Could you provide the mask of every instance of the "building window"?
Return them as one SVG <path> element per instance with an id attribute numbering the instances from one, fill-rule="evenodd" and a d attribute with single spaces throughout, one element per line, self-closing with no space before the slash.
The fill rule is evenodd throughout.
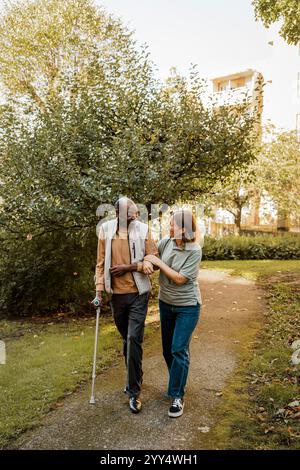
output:
<path id="1" fill-rule="evenodd" d="M 246 82 L 245 83 L 245 78 L 242 77 L 237 79 L 231 80 L 231 89 L 237 88 L 244 87 Z"/>
<path id="2" fill-rule="evenodd" d="M 228 82 L 226 81 L 221 81 L 223 82 L 219 82 L 217 86 L 217 91 L 219 92 L 224 91 L 226 90 L 228 86 Z"/>

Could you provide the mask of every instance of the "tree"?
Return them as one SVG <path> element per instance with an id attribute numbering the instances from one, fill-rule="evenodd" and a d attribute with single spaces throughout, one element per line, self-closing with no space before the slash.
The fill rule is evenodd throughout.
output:
<path id="1" fill-rule="evenodd" d="M 210 193 L 205 197 L 206 211 L 211 210 L 215 207 L 225 209 L 233 215 L 235 225 L 239 233 L 241 233 L 242 209 L 247 206 L 254 197 L 257 196 L 257 190 L 255 170 L 255 162 L 247 168 L 241 171 L 237 171 L 230 176 L 223 184 L 219 182 L 215 185 Z"/>
<path id="2" fill-rule="evenodd" d="M 256 19 L 261 19 L 265 27 L 267 27 L 276 22 L 282 20 L 282 25 L 280 31 L 280 35 L 290 44 L 297 45 L 300 40 L 300 4 L 298 0 L 253 0 L 252 2 L 254 6 Z"/>
<path id="3" fill-rule="evenodd" d="M 36 0 L 31 2 L 15 3 L 5 10 L 0 25 L 0 81 L 5 91 L 6 101 L 0 110 L 0 199 L 0 245 L 2 256 L 0 266 L 1 295 L 2 309 L 13 310 L 22 303 L 29 310 L 44 309 L 51 290 L 51 309 L 77 303 L 82 307 L 81 299 L 88 296 L 88 289 L 92 290 L 96 248 L 95 227 L 97 223 L 96 210 L 101 203 L 113 203 L 120 194 L 126 195 L 145 205 L 164 202 L 172 204 L 178 200 L 205 194 L 216 182 L 224 180 L 235 169 L 255 159 L 255 118 L 243 104 L 234 112 L 224 107 L 217 111 L 202 104 L 203 83 L 193 67 L 189 79 L 173 74 L 165 85 L 157 81 L 146 49 L 137 46 L 131 33 L 102 9 L 98 9 L 88 0 Z M 8 273 L 14 272 L 13 283 Z"/>
<path id="4" fill-rule="evenodd" d="M 280 219 L 288 220 L 291 214 L 300 215 L 300 146 L 298 137 L 296 131 L 284 132 L 277 131 L 272 128 L 269 131 L 269 139 L 264 143 L 261 154 L 258 161 L 259 166 L 257 170 L 258 178 L 258 184 L 265 190 L 275 203 L 277 207 L 279 223 L 280 225 Z"/>
<path id="5" fill-rule="evenodd" d="M 300 211 L 300 150 L 299 141 L 296 132 L 279 132 L 272 127 L 267 129 L 265 134 L 266 138 L 261 147 L 260 153 L 255 161 L 242 171 L 235 172 L 224 184 L 217 183 L 205 199 L 208 207 L 215 206 L 228 210 L 234 217 L 235 223 L 239 232 L 241 231 L 241 217 L 243 208 L 256 199 L 261 200 L 262 197 L 267 196 L 270 198 L 277 208 L 278 214 L 278 228 L 282 228 L 280 224 L 287 226 L 287 222 L 291 214 L 299 215 Z"/>

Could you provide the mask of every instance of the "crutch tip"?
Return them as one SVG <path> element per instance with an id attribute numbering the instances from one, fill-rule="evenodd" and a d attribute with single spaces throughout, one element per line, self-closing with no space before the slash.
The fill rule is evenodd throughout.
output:
<path id="1" fill-rule="evenodd" d="M 89 403 L 91 404 L 95 404 L 95 398 L 93 397 L 91 397 Z"/>

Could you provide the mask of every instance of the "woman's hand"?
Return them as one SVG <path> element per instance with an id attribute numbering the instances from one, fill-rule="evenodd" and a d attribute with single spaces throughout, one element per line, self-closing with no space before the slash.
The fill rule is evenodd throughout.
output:
<path id="1" fill-rule="evenodd" d="M 144 260 L 143 263 L 143 273 L 149 275 L 151 275 L 154 271 L 152 263 L 150 261 Z"/>
<path id="2" fill-rule="evenodd" d="M 160 267 L 161 263 L 161 261 L 157 256 L 150 254 L 148 255 L 146 255 L 145 259 L 144 257 L 144 261 L 148 261 L 154 265 L 155 266 Z"/>

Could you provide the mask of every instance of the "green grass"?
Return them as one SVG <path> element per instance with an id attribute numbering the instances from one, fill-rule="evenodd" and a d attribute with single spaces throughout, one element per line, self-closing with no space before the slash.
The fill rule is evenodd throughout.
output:
<path id="1" fill-rule="evenodd" d="M 201 264 L 201 268 L 215 269 L 227 272 L 232 275 L 240 275 L 251 280 L 256 280 L 269 274 L 284 272 L 300 272 L 300 260 L 226 260 L 222 261 L 203 261 Z"/>
<path id="2" fill-rule="evenodd" d="M 263 323 L 256 337 L 247 337 L 248 346 L 240 351 L 240 363 L 224 392 L 221 403 L 216 412 L 217 424 L 208 438 L 208 447 L 227 449 L 300 449 L 300 419 L 294 418 L 298 408 L 289 408 L 287 404 L 300 399 L 300 366 L 293 366 L 290 361 L 292 352 L 291 343 L 300 337 L 300 261 L 223 261 L 221 262 L 204 262 L 202 267 L 224 270 L 235 275 L 239 274 L 252 279 L 256 279 L 265 291 L 267 306 Z"/>
<path id="3" fill-rule="evenodd" d="M 8 439 L 17 435 L 26 429 L 38 423 L 42 416 L 57 405 L 57 401 L 73 391 L 91 375 L 95 319 L 87 319 L 42 325 L 36 322 L 24 322 L 0 321 L 0 337 L 5 340 L 7 361 L 5 365 L 0 365 L 0 447 L 4 445 Z M 102 319 L 100 350 L 98 365 L 98 372 L 105 365 L 114 361 L 118 354 L 118 337 L 110 321 Z"/>
<path id="4" fill-rule="evenodd" d="M 47 412 L 60 406 L 62 398 L 73 392 L 91 377 L 95 326 L 95 318 L 91 317 L 58 321 L 58 319 L 45 321 L 40 319 L 32 319 L 16 321 L 0 320 L 0 338 L 6 342 L 6 365 L 0 365 L 0 448 L 3 448 L 8 441 L 28 429 L 37 425 Z M 100 328 L 99 350 L 97 366 L 97 373 L 120 360 L 121 356 L 121 341 L 111 317 L 100 317 Z M 156 329 L 154 324 L 152 328 L 147 327 L 146 336 L 147 342 Z"/>

